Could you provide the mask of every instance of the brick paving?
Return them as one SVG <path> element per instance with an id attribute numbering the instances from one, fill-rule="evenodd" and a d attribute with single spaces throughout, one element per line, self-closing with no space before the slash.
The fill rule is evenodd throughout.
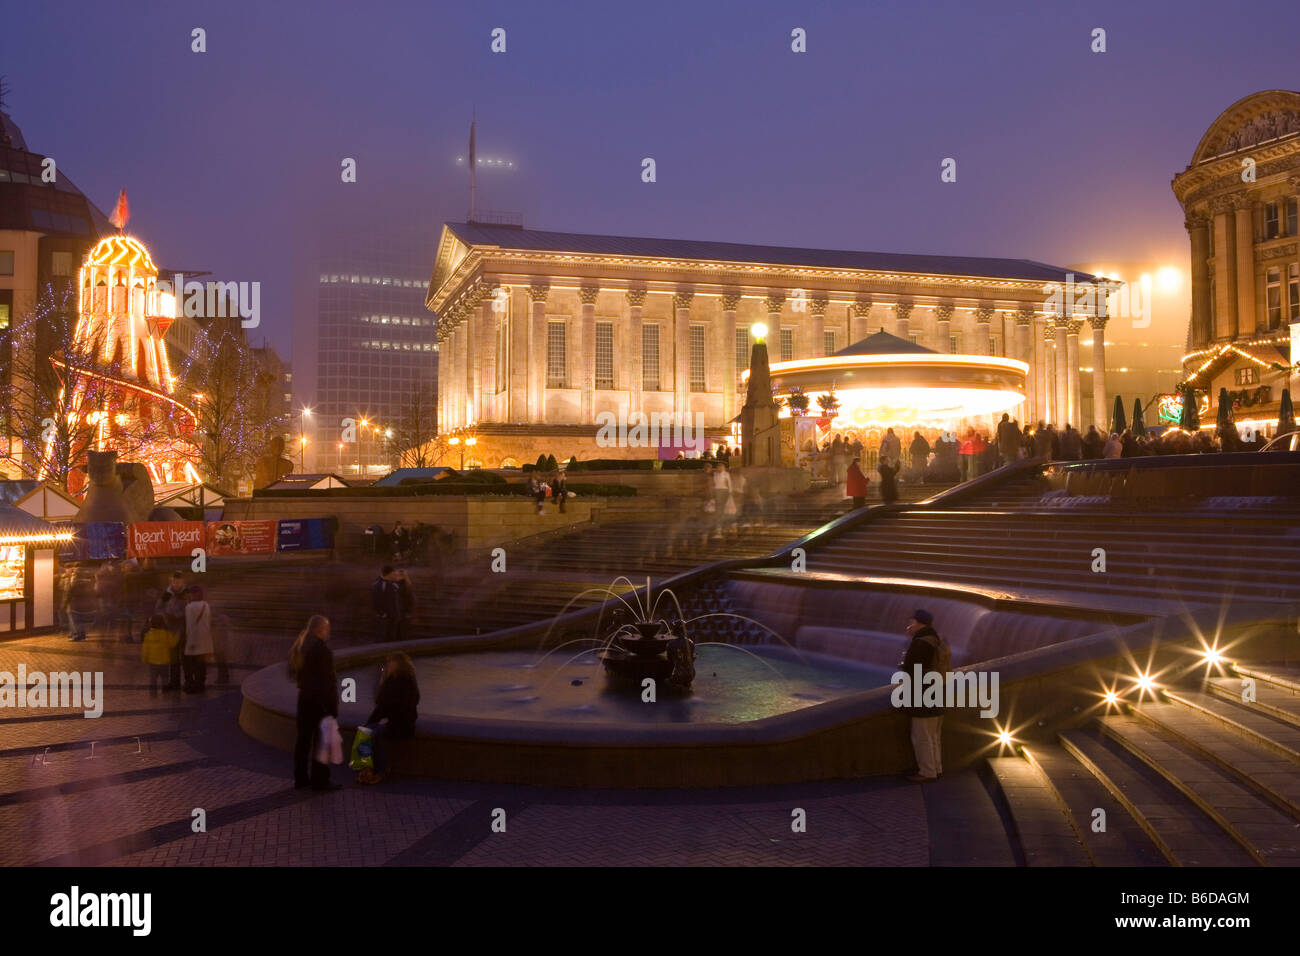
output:
<path id="1" fill-rule="evenodd" d="M 77 645 L 55 635 L 0 643 L 0 671 L 90 670 L 104 673 L 104 717 L 88 719 L 71 709 L 0 709 L 0 831 L 17 836 L 0 844 L 1 865 L 240 866 L 272 865 L 657 866 L 923 866 L 952 853 L 930 843 L 950 810 L 935 793 L 891 779 L 787 787 L 704 791 L 595 791 L 505 787 L 397 778 L 375 788 L 358 787 L 345 767 L 333 769 L 344 790 L 321 795 L 291 789 L 288 755 L 247 739 L 235 722 L 240 702 L 237 682 L 249 669 L 232 666 L 231 685 L 210 688 L 202 697 L 148 692 L 147 669 L 138 659 L 138 646 L 95 639 Z M 995 815 L 973 810 L 973 826 L 995 845 L 1007 839 Z M 247 658 L 278 659 L 289 640 L 277 634 Z M 195 833 L 190 823 L 195 807 L 206 812 L 207 832 Z M 806 832 L 793 832 L 792 810 L 806 811 Z M 505 809 L 505 832 L 493 832 L 494 810 Z M 999 862 L 1011 862 L 1010 852 L 999 852 Z"/>

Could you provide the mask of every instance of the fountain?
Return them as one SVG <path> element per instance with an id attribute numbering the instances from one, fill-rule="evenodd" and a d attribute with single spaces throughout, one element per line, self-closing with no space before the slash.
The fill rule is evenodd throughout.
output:
<path id="1" fill-rule="evenodd" d="M 611 682 L 616 686 L 642 688 L 647 678 L 675 694 L 689 694 L 695 675 L 694 665 L 697 655 L 694 641 L 687 635 L 685 622 L 679 618 L 669 622 L 665 634 L 665 622 L 661 620 L 622 621 L 622 612 L 616 610 L 614 624 L 604 642 L 605 648 L 598 655 Z"/>

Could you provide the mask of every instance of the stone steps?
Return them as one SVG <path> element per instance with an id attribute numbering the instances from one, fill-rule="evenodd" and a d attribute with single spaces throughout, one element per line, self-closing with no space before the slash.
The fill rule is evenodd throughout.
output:
<path id="1" fill-rule="evenodd" d="M 1174 866 L 1241 866 L 1256 863 L 1256 859 L 1163 776 L 1112 740 L 1107 740 L 1093 728 L 1061 732 L 1059 738 L 1064 748 L 1083 765 L 1125 810 L 1167 860 Z"/>

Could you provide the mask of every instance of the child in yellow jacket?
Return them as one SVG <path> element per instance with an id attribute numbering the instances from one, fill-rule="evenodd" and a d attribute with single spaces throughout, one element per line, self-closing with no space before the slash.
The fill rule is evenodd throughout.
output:
<path id="1" fill-rule="evenodd" d="M 150 694 L 157 695 L 159 681 L 166 683 L 168 679 L 173 650 L 179 642 L 179 635 L 167 628 L 164 616 L 157 614 L 151 617 L 142 641 L 141 657 L 144 662 L 150 665 Z"/>

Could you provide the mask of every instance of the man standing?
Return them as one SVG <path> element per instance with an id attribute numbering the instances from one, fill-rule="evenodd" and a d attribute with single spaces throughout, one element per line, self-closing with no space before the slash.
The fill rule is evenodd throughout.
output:
<path id="1" fill-rule="evenodd" d="M 1021 443 L 1021 434 L 1017 425 L 1009 419 L 1009 413 L 1003 413 L 1001 420 L 997 428 L 997 443 L 1001 464 L 1005 466 L 1016 461 Z"/>
<path id="2" fill-rule="evenodd" d="M 922 688 L 918 679 L 917 665 L 920 677 L 932 672 L 938 672 L 942 677 L 950 665 L 951 655 L 949 647 L 932 626 L 933 618 L 929 611 L 917 609 L 906 626 L 906 632 L 912 639 L 900 667 L 912 684 L 912 700 L 920 704 Z M 910 735 L 918 767 L 917 772 L 907 777 L 910 782 L 931 782 L 942 776 L 941 725 L 944 711 L 943 707 L 910 706 L 905 708 L 911 717 Z"/>
<path id="3" fill-rule="evenodd" d="M 377 641 L 383 643 L 400 641 L 403 616 L 403 598 L 400 585 L 393 567 L 385 564 L 381 569 L 380 574 L 372 586 L 372 607 L 379 619 L 379 628 Z"/>

